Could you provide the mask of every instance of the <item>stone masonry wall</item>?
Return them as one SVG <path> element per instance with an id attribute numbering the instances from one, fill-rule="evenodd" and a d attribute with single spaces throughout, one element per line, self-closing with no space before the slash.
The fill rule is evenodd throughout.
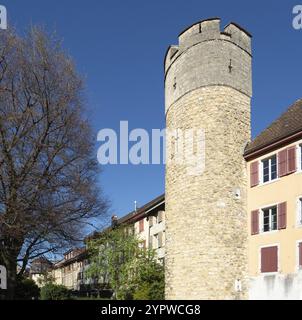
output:
<path id="1" fill-rule="evenodd" d="M 188 175 L 187 164 L 176 164 L 171 161 L 175 155 L 170 149 L 176 146 L 167 141 L 167 155 L 173 155 L 167 160 L 166 171 L 166 299 L 247 299 L 247 218 L 246 165 L 242 155 L 245 144 L 250 138 L 251 57 L 246 51 L 232 43 L 225 45 L 220 41 L 201 51 L 191 40 L 190 44 L 192 52 L 187 52 L 190 61 L 179 57 L 172 65 L 166 62 L 166 119 L 167 129 L 203 129 L 205 134 L 205 169 L 202 174 Z M 240 280 L 242 284 L 242 292 L 235 291 L 235 280 Z M 238 69 L 229 71 L 230 53 L 233 64 Z M 215 25 L 206 25 L 213 31 L 218 21 L 214 21 Z M 199 26 L 198 31 L 205 29 Z M 172 84 L 175 79 L 176 85 Z"/>

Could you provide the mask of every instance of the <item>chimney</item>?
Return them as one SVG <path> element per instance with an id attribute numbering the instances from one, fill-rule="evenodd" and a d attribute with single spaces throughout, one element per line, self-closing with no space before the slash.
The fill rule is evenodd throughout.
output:
<path id="1" fill-rule="evenodd" d="M 118 221 L 118 217 L 115 215 L 113 215 L 111 219 L 111 227 L 113 228 L 117 227 Z"/>

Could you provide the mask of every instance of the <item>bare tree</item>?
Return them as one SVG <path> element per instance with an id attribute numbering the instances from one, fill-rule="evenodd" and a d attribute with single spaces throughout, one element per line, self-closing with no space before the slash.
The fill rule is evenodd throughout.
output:
<path id="1" fill-rule="evenodd" d="M 18 276 L 16 270 L 18 259 L 22 265 L 19 275 L 23 273 L 28 262 L 35 257 L 64 248 L 72 242 L 80 239 L 85 224 L 106 212 L 107 205 L 97 184 L 98 168 L 94 151 L 94 140 L 90 124 L 84 116 L 82 80 L 76 72 L 72 61 L 62 50 L 60 42 L 37 28 L 33 28 L 22 39 L 15 32 L 1 31 L 0 36 L 0 264 L 4 264 L 8 271 L 8 283 L 7 298 L 13 298 L 16 281 Z"/>

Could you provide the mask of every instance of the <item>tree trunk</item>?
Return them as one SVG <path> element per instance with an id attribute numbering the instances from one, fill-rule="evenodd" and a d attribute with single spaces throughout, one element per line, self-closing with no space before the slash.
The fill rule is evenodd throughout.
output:
<path id="1" fill-rule="evenodd" d="M 5 262 L 2 264 L 6 267 L 7 271 L 7 290 L 3 290 L 3 298 L 6 300 L 14 300 L 15 298 L 15 293 L 17 278 L 17 255 L 13 254 L 9 255 L 11 256 L 6 256 L 3 262 Z"/>
<path id="2" fill-rule="evenodd" d="M 17 281 L 17 259 L 22 246 L 22 244 L 18 238 L 18 240 L 10 238 L 5 238 L 4 243 L 0 251 L 0 264 L 6 267 L 7 275 L 7 290 L 3 290 L 2 297 L 0 298 L 7 300 L 15 300 L 15 292 Z"/>

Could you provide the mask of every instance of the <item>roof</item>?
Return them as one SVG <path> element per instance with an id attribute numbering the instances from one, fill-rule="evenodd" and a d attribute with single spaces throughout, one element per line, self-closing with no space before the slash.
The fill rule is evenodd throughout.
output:
<path id="1" fill-rule="evenodd" d="M 33 260 L 32 260 L 31 264 L 33 265 L 34 264 L 46 264 L 50 265 L 53 263 L 45 257 L 43 256 L 39 256 L 41 257 L 38 257 Z"/>
<path id="2" fill-rule="evenodd" d="M 263 131 L 253 140 L 248 144 L 245 150 L 244 154 L 245 158 L 251 158 L 254 154 L 254 156 L 258 155 L 262 152 L 277 148 L 283 143 L 289 143 L 291 139 L 298 139 L 302 133 L 302 98 L 292 105 L 276 120 L 268 127 Z"/>
<path id="3" fill-rule="evenodd" d="M 118 220 L 118 224 L 124 223 L 127 222 L 132 222 L 136 221 L 140 218 L 155 206 L 156 206 L 164 202 L 165 198 L 165 194 L 162 194 L 149 202 L 140 208 L 139 208 L 135 211 L 130 212 L 130 213 L 123 217 Z"/>
<path id="4" fill-rule="evenodd" d="M 118 219 L 117 222 L 118 225 L 129 223 L 133 223 L 145 216 L 148 215 L 149 211 L 150 211 L 159 205 L 165 202 L 165 194 L 163 194 L 155 198 L 140 208 L 138 208 L 135 212 L 135 210 Z M 96 237 L 101 234 L 112 229 L 112 225 L 98 232 L 94 232 L 86 237 L 85 239 L 85 243 L 86 241 Z"/>
<path id="5" fill-rule="evenodd" d="M 88 256 L 88 250 L 87 252 L 86 248 L 81 248 L 77 253 L 76 255 L 69 259 L 64 259 L 54 264 L 54 269 L 60 268 L 60 267 L 68 265 L 73 263 L 77 261 L 81 261 L 87 258 Z"/>

